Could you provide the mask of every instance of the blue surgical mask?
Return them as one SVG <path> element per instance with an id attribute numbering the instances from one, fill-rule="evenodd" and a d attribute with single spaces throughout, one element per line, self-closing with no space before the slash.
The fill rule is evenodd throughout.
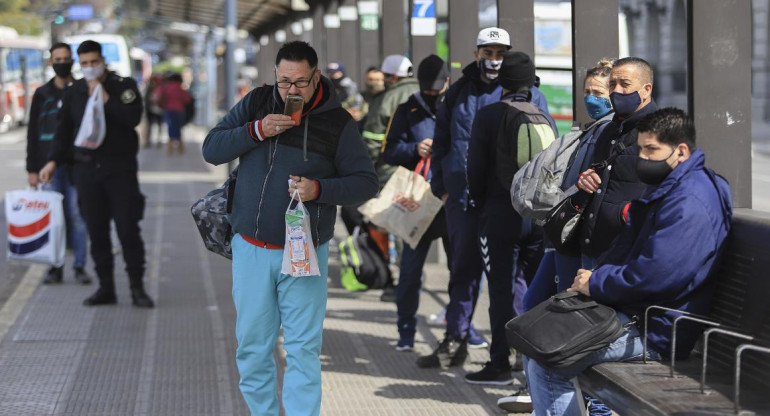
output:
<path id="1" fill-rule="evenodd" d="M 609 98 L 605 97 L 600 97 L 593 95 L 589 94 L 584 97 L 584 101 L 586 109 L 588 113 L 592 119 L 596 120 L 600 119 L 605 116 L 612 111 L 612 106 Z"/>
<path id="2" fill-rule="evenodd" d="M 631 93 L 625 94 L 614 92 L 610 94 L 610 99 L 616 114 L 626 117 L 634 113 L 641 103 L 641 98 L 637 90 Z"/>

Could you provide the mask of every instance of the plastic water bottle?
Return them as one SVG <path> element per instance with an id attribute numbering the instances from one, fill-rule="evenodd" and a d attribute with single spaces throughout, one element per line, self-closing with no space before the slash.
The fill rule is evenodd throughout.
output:
<path id="1" fill-rule="evenodd" d="M 397 259 L 398 255 L 396 247 L 396 238 L 393 233 L 389 233 L 389 243 L 388 241 L 389 258 L 390 264 L 394 265 L 397 264 Z"/>

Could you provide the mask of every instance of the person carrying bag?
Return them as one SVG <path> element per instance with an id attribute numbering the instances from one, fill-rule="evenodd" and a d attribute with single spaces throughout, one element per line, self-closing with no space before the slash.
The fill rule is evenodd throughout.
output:
<path id="1" fill-rule="evenodd" d="M 442 206 L 441 200 L 433 195 L 427 177 L 430 170 L 430 158 L 423 158 L 417 165 L 414 172 L 399 166 L 380 193 L 378 197 L 368 201 L 358 209 L 366 219 L 372 223 L 388 230 L 406 242 L 411 248 L 416 248 L 421 238 L 430 225 Z"/>

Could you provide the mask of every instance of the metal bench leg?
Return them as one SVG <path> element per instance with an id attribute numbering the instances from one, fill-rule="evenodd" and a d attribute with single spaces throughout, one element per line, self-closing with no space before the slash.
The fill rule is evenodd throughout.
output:
<path id="1" fill-rule="evenodd" d="M 749 341 L 753 341 L 753 337 L 745 334 L 720 328 L 715 327 L 707 329 L 704 333 L 704 345 L 701 374 L 701 385 L 700 389 L 702 394 L 705 394 L 705 387 L 708 356 L 708 344 L 711 333 L 717 333 L 743 339 Z"/>
<path id="2" fill-rule="evenodd" d="M 740 366 L 741 355 L 744 350 L 750 350 L 755 351 L 766 354 L 770 354 L 770 348 L 761 347 L 753 344 L 742 344 L 736 349 L 735 356 L 735 365 L 734 408 L 735 414 L 739 414 L 740 410 L 739 400 L 740 390 L 740 372 L 741 364 Z"/>

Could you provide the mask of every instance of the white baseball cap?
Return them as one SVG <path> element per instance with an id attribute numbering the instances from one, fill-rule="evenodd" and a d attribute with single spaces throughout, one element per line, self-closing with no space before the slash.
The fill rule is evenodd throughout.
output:
<path id="1" fill-rule="evenodd" d="M 501 45 L 506 46 L 509 50 L 511 47 L 510 38 L 509 33 L 505 30 L 500 28 L 494 27 L 490 27 L 481 30 L 478 35 L 477 40 L 477 46 L 496 45 Z"/>
<path id="2" fill-rule="evenodd" d="M 408 77 L 412 75 L 412 63 L 406 56 L 395 54 L 386 57 L 383 62 L 381 67 L 381 71 L 386 74 L 395 75 L 399 77 Z"/>

